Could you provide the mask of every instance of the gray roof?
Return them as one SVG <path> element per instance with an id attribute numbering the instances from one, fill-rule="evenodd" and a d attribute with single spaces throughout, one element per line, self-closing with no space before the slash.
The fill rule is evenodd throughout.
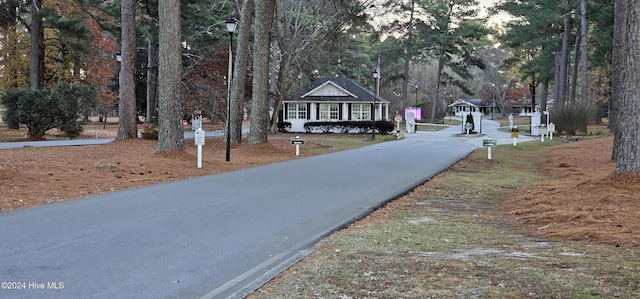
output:
<path id="1" fill-rule="evenodd" d="M 343 77 L 337 77 L 333 78 L 329 78 L 319 79 L 312 82 L 291 93 L 286 97 L 285 101 L 323 102 L 371 102 L 375 99 L 376 102 L 381 102 L 390 103 L 386 99 L 375 95 L 375 93 L 348 79 Z M 309 95 L 309 93 L 326 84 L 332 84 L 348 92 L 351 95 L 339 96 L 333 96 L 329 95 L 325 96 L 315 96 Z"/>

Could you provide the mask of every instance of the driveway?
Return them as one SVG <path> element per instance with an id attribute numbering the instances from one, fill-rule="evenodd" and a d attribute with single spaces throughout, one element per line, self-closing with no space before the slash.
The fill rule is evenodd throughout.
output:
<path id="1" fill-rule="evenodd" d="M 436 175 L 473 151 L 477 138 L 459 138 L 454 130 L 448 129 L 435 133 L 419 132 L 397 142 L 388 142 L 357 149 L 221 174 L 134 189 L 0 214 L 0 283 L 0 298 L 242 298 L 287 267 L 310 253 L 315 243 L 328 234 L 364 216 L 385 203 L 402 195 Z M 495 131 L 495 137 L 510 143 L 509 134 Z"/>

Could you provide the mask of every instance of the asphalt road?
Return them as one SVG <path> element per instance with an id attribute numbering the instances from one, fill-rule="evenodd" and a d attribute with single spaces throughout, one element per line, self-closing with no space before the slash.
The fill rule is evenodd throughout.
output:
<path id="1" fill-rule="evenodd" d="M 0 298 L 242 298 L 285 268 L 311 252 L 313 245 L 324 236 L 364 216 L 386 202 L 403 194 L 447 168 L 476 149 L 470 139 L 458 139 L 446 130 L 437 134 L 416 133 L 403 140 L 378 144 L 358 149 L 215 175 L 123 191 L 0 214 Z"/>

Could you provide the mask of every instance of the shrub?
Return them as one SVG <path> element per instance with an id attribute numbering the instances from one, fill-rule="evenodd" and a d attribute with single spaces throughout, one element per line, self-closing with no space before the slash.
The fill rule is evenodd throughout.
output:
<path id="1" fill-rule="evenodd" d="M 278 131 L 283 132 L 288 132 L 290 130 L 292 125 L 291 122 L 279 122 L 277 123 Z"/>
<path id="2" fill-rule="evenodd" d="M 585 130 L 590 120 L 594 119 L 594 110 L 591 104 L 575 103 L 574 104 L 562 105 L 554 105 L 551 112 L 551 121 L 555 124 L 557 132 L 564 132 L 568 134 L 574 134 L 579 130 Z"/>
<path id="3" fill-rule="evenodd" d="M 74 120 L 67 123 L 63 124 L 59 127 L 60 131 L 63 131 L 70 139 L 74 139 L 78 137 L 82 133 L 84 129 L 81 122 Z"/>
<path id="4" fill-rule="evenodd" d="M 59 82 L 52 90 L 44 89 L 34 91 L 27 89 L 12 90 L 6 93 L 0 101 L 5 106 L 6 110 L 5 115 L 11 124 L 19 123 L 27 125 L 29 137 L 33 139 L 41 139 L 47 131 L 54 128 L 58 128 L 69 136 L 73 138 L 77 137 L 82 131 L 82 127 L 76 122 L 80 115 L 81 109 L 93 102 L 97 101 L 97 90 L 93 87 L 75 85 L 64 82 Z"/>
<path id="5" fill-rule="evenodd" d="M 157 128 L 150 126 L 146 126 L 142 132 L 141 134 L 142 138 L 142 139 L 151 140 L 158 140 L 158 133 L 159 135 Z"/>
<path id="6" fill-rule="evenodd" d="M 372 121 L 320 121 L 318 122 L 309 122 L 304 124 L 304 128 L 307 133 L 310 133 L 320 131 L 324 133 L 333 132 L 350 133 L 366 133 L 372 131 Z M 383 134 L 387 134 L 395 129 L 395 126 L 393 122 L 384 120 L 386 121 L 375 121 L 375 129 L 377 133 Z"/>
<path id="7" fill-rule="evenodd" d="M 471 127 L 469 131 L 471 132 L 475 131 L 475 126 L 473 116 L 471 114 L 467 114 L 465 123 L 465 127 L 467 123 L 470 123 L 471 125 Z"/>

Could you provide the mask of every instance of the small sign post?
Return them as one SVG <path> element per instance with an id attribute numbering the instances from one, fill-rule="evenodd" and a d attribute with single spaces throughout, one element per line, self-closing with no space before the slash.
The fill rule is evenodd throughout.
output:
<path id="1" fill-rule="evenodd" d="M 483 141 L 483 145 L 484 147 L 488 147 L 488 159 L 490 160 L 492 159 L 491 150 L 492 147 L 497 146 L 497 140 L 495 139 L 484 139 Z"/>
<path id="2" fill-rule="evenodd" d="M 511 130 L 511 136 L 513 140 L 513 146 L 517 146 L 517 139 L 519 135 L 519 132 L 517 126 L 514 126 Z"/>
<path id="3" fill-rule="evenodd" d="M 298 156 L 300 151 L 300 145 L 303 144 L 304 144 L 304 138 L 300 138 L 299 136 L 294 137 L 296 138 L 291 138 L 291 144 L 296 146 L 296 156 Z"/>
<path id="4" fill-rule="evenodd" d="M 555 131 L 555 125 L 554 123 L 550 123 L 548 127 L 548 131 L 550 140 L 553 140 L 553 134 Z"/>
<path id="5" fill-rule="evenodd" d="M 197 168 L 202 168 L 202 147 L 205 143 L 205 131 L 201 129 L 203 128 L 198 128 L 195 132 L 195 143 L 197 146 Z"/>
<path id="6" fill-rule="evenodd" d="M 397 124 L 397 131 L 399 134 L 400 130 L 400 123 L 402 120 L 402 115 L 398 114 L 396 114 L 394 118 L 394 119 Z"/>
<path id="7" fill-rule="evenodd" d="M 539 133 L 541 137 L 541 142 L 544 142 L 545 135 L 547 134 L 547 129 L 545 125 L 544 124 L 540 126 L 539 127 Z"/>
<path id="8" fill-rule="evenodd" d="M 466 124 L 465 122 L 465 129 L 467 134 L 469 134 L 470 130 L 472 129 L 473 125 L 471 122 L 467 122 Z"/>

